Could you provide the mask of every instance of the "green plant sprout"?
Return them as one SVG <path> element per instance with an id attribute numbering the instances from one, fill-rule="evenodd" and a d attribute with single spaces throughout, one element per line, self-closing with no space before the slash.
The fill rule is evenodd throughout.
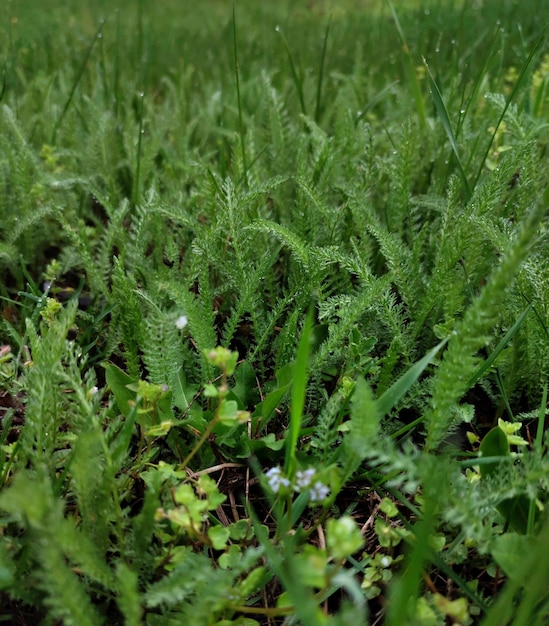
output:
<path id="1" fill-rule="evenodd" d="M 204 388 L 204 395 L 209 398 L 217 399 L 217 406 L 213 417 L 201 437 L 182 463 L 183 468 L 188 466 L 190 462 L 211 434 L 217 423 L 229 426 L 248 423 L 250 416 L 250 412 L 239 410 L 236 401 L 227 399 L 227 395 L 229 391 L 228 379 L 234 372 L 237 364 L 238 354 L 221 347 L 204 351 L 205 357 L 209 363 L 222 370 L 220 385 L 207 384 Z"/>

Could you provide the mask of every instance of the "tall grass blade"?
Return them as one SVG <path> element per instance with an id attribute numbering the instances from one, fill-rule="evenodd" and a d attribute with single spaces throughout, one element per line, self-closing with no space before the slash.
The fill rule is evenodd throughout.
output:
<path id="1" fill-rule="evenodd" d="M 468 201 L 472 195 L 472 191 L 462 162 L 459 153 L 448 112 L 440 91 L 433 77 L 429 67 L 425 59 L 423 59 L 424 65 L 426 69 L 430 90 L 437 113 L 438 113 L 447 136 L 457 163 L 459 172 L 466 192 L 466 200 Z"/>
<path id="2" fill-rule="evenodd" d="M 459 136 L 465 119 L 466 119 L 472 104 L 476 101 L 480 88 L 488 70 L 488 67 L 497 49 L 496 45 L 499 39 L 500 30 L 498 29 L 490 44 L 487 53 L 485 54 L 483 63 L 477 74 L 472 86 L 471 92 L 461 112 L 455 133 L 456 140 Z M 467 162 L 465 168 L 467 168 L 470 162 L 470 157 Z"/>
<path id="3" fill-rule="evenodd" d="M 420 124 L 422 128 L 426 128 L 427 124 L 427 119 L 425 105 L 420 83 L 406 38 L 398 17 L 391 0 L 386 0 L 389 7 L 401 42 L 405 63 L 405 71 L 411 88 L 417 111 Z"/>
<path id="4" fill-rule="evenodd" d="M 286 476 L 293 477 L 296 469 L 296 459 L 297 447 L 300 431 L 305 400 L 308 376 L 308 361 L 310 349 L 310 344 L 313 322 L 313 313 L 311 310 L 307 315 L 298 346 L 295 364 L 291 397 L 290 420 L 289 429 L 287 437 L 285 465 Z"/>
<path id="5" fill-rule="evenodd" d="M 330 28 L 331 21 L 331 17 L 330 17 L 327 24 L 323 40 L 323 44 L 321 56 L 320 65 L 317 84 L 316 99 L 315 117 L 315 121 L 318 125 L 320 119 L 321 111 L 322 87 L 324 75 L 325 62 L 327 50 L 327 46 Z"/>
<path id="6" fill-rule="evenodd" d="M 90 44 L 87 49 L 81 64 L 73 82 L 67 99 L 61 113 L 55 123 L 53 128 L 51 140 L 52 145 L 56 144 L 57 133 L 70 106 L 72 102 L 74 95 L 86 68 L 88 61 L 97 42 L 101 37 L 105 20 L 101 20 L 98 28 L 94 35 Z"/>
<path id="7" fill-rule="evenodd" d="M 534 445 L 535 452 L 540 456 L 540 459 L 544 452 L 544 446 L 543 442 L 545 431 L 545 422 L 547 407 L 548 385 L 544 384 L 538 418 L 536 437 Z M 534 500 L 530 500 L 529 505 L 527 531 L 528 535 L 533 532 L 537 514 L 537 505 Z"/>
<path id="8" fill-rule="evenodd" d="M 117 8 L 116 15 L 116 41 L 114 59 L 113 82 L 114 110 L 115 117 L 118 117 L 122 100 L 120 85 L 120 50 L 121 48 L 120 44 L 121 40 L 120 19 L 120 10 Z"/>
<path id="9" fill-rule="evenodd" d="M 521 327 L 528 314 L 534 306 L 530 303 L 500 341 L 496 347 L 490 354 L 488 358 L 482 363 L 470 378 L 466 386 L 470 388 L 476 384 L 492 367 L 494 363 Z"/>
<path id="10" fill-rule="evenodd" d="M 137 28 L 137 61 L 136 66 L 141 68 L 144 58 L 144 0 L 138 0 Z"/>
<path id="11" fill-rule="evenodd" d="M 293 81 L 297 91 L 302 114 L 307 115 L 303 89 L 303 80 L 300 74 L 297 70 L 293 55 L 286 38 L 280 27 L 276 27 L 276 32 L 281 36 L 287 55 L 290 65 Z"/>
<path id="12" fill-rule="evenodd" d="M 543 440 L 545 432 L 545 420 L 547 408 L 548 386 L 547 383 L 543 389 L 541 402 L 539 412 L 535 445 L 536 450 L 540 455 L 543 451 Z"/>
<path id="13" fill-rule="evenodd" d="M 387 389 L 377 401 L 377 405 L 380 416 L 388 415 L 418 379 L 428 365 L 430 365 L 441 348 L 447 343 L 447 339 L 445 339 L 427 353 L 424 357 L 409 368 L 391 387 Z"/>
<path id="14" fill-rule="evenodd" d="M 134 207 L 139 205 L 141 200 L 141 171 L 142 149 L 142 144 L 144 132 L 143 124 L 144 114 L 144 102 L 145 94 L 143 90 L 139 94 L 139 112 L 138 110 L 139 119 L 136 162 L 135 176 L 133 194 L 133 203 Z"/>
<path id="15" fill-rule="evenodd" d="M 234 59 L 234 67 L 236 87 L 238 112 L 241 154 L 243 169 L 243 175 L 245 184 L 247 184 L 247 174 L 248 170 L 243 119 L 243 110 L 241 97 L 239 71 L 237 40 L 236 20 L 235 7 L 233 3 L 233 37 Z"/>
<path id="16" fill-rule="evenodd" d="M 357 123 L 369 113 L 377 104 L 383 100 L 385 96 L 389 93 L 399 84 L 398 81 L 394 81 L 385 87 L 371 99 L 365 107 L 361 109 L 356 118 Z"/>
<path id="17" fill-rule="evenodd" d="M 494 127 L 489 143 L 488 143 L 472 186 L 474 190 L 482 174 L 483 169 L 498 131 L 509 108 L 516 96 L 526 76 L 527 71 L 533 59 L 545 36 L 546 26 L 545 26 L 533 46 L 528 57 L 523 65 L 512 90 L 506 100 L 505 104 L 498 120 Z"/>
<path id="18" fill-rule="evenodd" d="M 2 86 L 0 90 L 0 103 L 3 99 L 6 91 L 7 81 L 6 73 L 6 69 L 4 69 L 2 75 Z"/>

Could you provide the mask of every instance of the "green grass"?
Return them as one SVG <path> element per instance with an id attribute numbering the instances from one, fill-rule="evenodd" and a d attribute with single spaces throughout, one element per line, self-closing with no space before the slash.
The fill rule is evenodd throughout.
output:
<path id="1" fill-rule="evenodd" d="M 433 1 L 253 2 L 74 2 L 7 2 L 0 26 L 0 624 L 230 625 L 445 624 L 545 624 L 549 617 L 546 562 L 548 465 L 545 442 L 549 341 L 548 175 L 549 63 L 542 0 Z"/>

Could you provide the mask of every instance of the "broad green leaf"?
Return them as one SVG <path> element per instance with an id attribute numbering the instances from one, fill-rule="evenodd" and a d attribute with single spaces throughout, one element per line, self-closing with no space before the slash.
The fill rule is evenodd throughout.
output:
<path id="1" fill-rule="evenodd" d="M 232 389 L 233 394 L 239 399 L 239 409 L 246 409 L 251 406 L 252 406 L 257 397 L 257 385 L 255 372 L 251 364 L 247 361 L 242 361 L 237 367 L 234 374 L 234 385 Z"/>
<path id="2" fill-rule="evenodd" d="M 514 530 L 523 534 L 527 532 L 530 504 L 529 500 L 525 495 L 520 495 L 515 497 L 506 499 L 499 503 L 497 507 L 498 510 Z M 502 457 L 509 456 L 510 452 L 508 438 L 501 428 L 498 426 L 490 430 L 484 438 L 480 446 L 480 452 L 483 457 Z M 492 463 L 481 464 L 480 467 L 481 476 L 486 477 L 495 474 L 503 461 L 495 459 Z"/>
<path id="3" fill-rule="evenodd" d="M 483 439 L 480 446 L 480 452 L 482 457 L 494 457 L 507 456 L 509 453 L 509 444 L 506 436 L 502 429 L 497 427 L 491 429 Z M 496 472 L 500 461 L 495 460 L 491 463 L 481 464 L 480 469 L 481 475 L 485 477 Z"/>
<path id="4" fill-rule="evenodd" d="M 157 402 L 156 407 L 158 414 L 157 418 L 163 422 L 167 421 L 171 421 L 175 418 L 172 407 L 173 403 L 173 398 L 171 390 L 163 393 Z"/>
<path id="5" fill-rule="evenodd" d="M 129 417 L 132 412 L 136 397 L 136 393 L 127 387 L 137 382 L 121 369 L 112 363 L 104 363 L 103 366 L 106 371 L 106 380 L 107 384 L 114 396 L 120 411 L 125 417 Z"/>
<path id="6" fill-rule="evenodd" d="M 236 401 L 224 399 L 221 404 L 218 415 L 221 424 L 231 426 L 235 424 L 237 416 L 238 406 Z"/>
<path id="7" fill-rule="evenodd" d="M 509 578 L 515 582 L 522 582 L 522 570 L 521 565 L 524 561 L 525 555 L 532 554 L 536 547 L 538 542 L 536 538 L 513 532 L 509 532 L 495 538 L 495 545 L 491 552 L 493 557 L 498 564 Z"/>
<path id="8" fill-rule="evenodd" d="M 175 377 L 173 389 L 173 404 L 181 411 L 186 411 L 191 404 L 198 390 L 198 386 L 190 385 L 186 379 L 185 373 L 182 369 L 176 377 Z"/>
<path id="9" fill-rule="evenodd" d="M 269 433 L 269 434 L 259 439 L 253 439 L 249 441 L 249 445 L 251 450 L 255 452 L 262 449 L 267 448 L 274 451 L 278 451 L 281 450 L 285 443 L 285 438 L 276 439 L 275 433 Z"/>
<path id="10" fill-rule="evenodd" d="M 380 421 L 380 414 L 378 409 L 378 405 L 374 398 L 370 387 L 364 378 L 360 377 L 356 382 L 355 388 L 351 400 L 351 425 L 350 442 L 352 446 L 357 452 L 363 456 L 362 452 L 364 447 L 368 447 L 376 437 L 378 433 Z"/>
<path id="11" fill-rule="evenodd" d="M 303 583 L 308 586 L 322 589 L 326 584 L 327 576 L 326 572 L 327 568 L 327 558 L 326 551 L 311 545 L 305 545 L 302 553 L 296 555 L 292 564 L 295 572 Z M 328 520 L 330 523 L 332 520 Z"/>
<path id="12" fill-rule="evenodd" d="M 293 364 L 287 364 L 280 369 L 276 374 L 277 382 L 277 387 L 266 395 L 265 399 L 257 405 L 254 414 L 254 418 L 261 417 L 262 421 L 261 427 L 264 427 L 271 417 L 275 410 L 278 406 L 291 387 L 293 376 Z"/>
<path id="13" fill-rule="evenodd" d="M 210 527 L 207 532 L 209 538 L 212 543 L 213 548 L 217 550 L 221 550 L 225 549 L 228 539 L 229 541 L 230 532 L 228 528 L 224 526 L 219 525 L 215 525 Z"/>
<path id="14" fill-rule="evenodd" d="M 267 582 L 272 579 L 272 574 L 267 567 L 261 565 L 252 570 L 238 585 L 238 590 L 242 597 L 247 598 L 260 589 L 264 587 Z"/>

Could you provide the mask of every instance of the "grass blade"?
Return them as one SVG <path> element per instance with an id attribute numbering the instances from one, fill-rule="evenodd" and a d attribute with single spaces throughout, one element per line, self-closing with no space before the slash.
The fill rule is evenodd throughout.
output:
<path id="1" fill-rule="evenodd" d="M 144 100 L 145 94 L 143 90 L 139 94 L 139 122 L 138 135 L 137 148 L 136 163 L 135 180 L 133 194 L 133 203 L 136 207 L 140 202 L 140 196 L 141 198 L 140 189 L 141 165 L 142 149 L 142 142 L 144 131 L 143 127 L 144 109 Z"/>
<path id="2" fill-rule="evenodd" d="M 52 133 L 51 145 L 55 145 L 56 141 L 57 133 L 66 114 L 70 106 L 78 85 L 83 75 L 89 59 L 97 41 L 101 38 L 103 27 L 105 23 L 105 20 L 101 20 L 99 26 L 92 39 L 77 73 L 70 90 L 69 95 L 61 112 L 54 126 Z"/>
<path id="3" fill-rule="evenodd" d="M 537 451 L 541 454 L 543 450 L 543 438 L 545 430 L 545 419 L 547 406 L 548 387 L 546 383 L 543 390 L 538 419 L 538 423 L 535 444 Z"/>
<path id="4" fill-rule="evenodd" d="M 548 386 L 546 384 L 543 389 L 538 418 L 536 437 L 534 445 L 534 449 L 541 459 L 544 451 L 543 441 L 545 430 L 545 420 L 547 405 Z M 533 499 L 529 499 L 529 504 L 527 528 L 527 534 L 531 535 L 535 526 L 537 511 L 537 504 Z"/>
<path id="5" fill-rule="evenodd" d="M 484 374 L 490 370 L 493 364 L 520 328 L 529 312 L 533 309 L 533 305 L 530 303 L 513 325 L 507 332 L 490 355 L 479 367 L 470 378 L 467 384 L 469 388 L 473 386 L 481 379 Z"/>
<path id="6" fill-rule="evenodd" d="M 453 131 L 447 108 L 442 97 L 442 95 L 433 77 L 429 67 L 425 59 L 422 60 L 426 69 L 430 90 L 436 110 L 441 120 L 444 129 L 448 138 L 457 163 L 461 178 L 466 191 L 466 200 L 469 200 L 472 194 L 472 190 L 466 175 L 459 153 L 455 137 Z"/>
<path id="7" fill-rule="evenodd" d="M 325 61 L 327 49 L 327 45 L 331 21 L 331 17 L 327 24 L 323 42 L 319 72 L 317 86 L 316 100 L 315 117 L 315 121 L 318 125 L 321 111 L 321 106 L 322 86 L 324 73 Z"/>
<path id="8" fill-rule="evenodd" d="M 239 70 L 238 59 L 237 40 L 236 21 L 235 8 L 233 4 L 233 35 L 234 57 L 234 66 L 236 86 L 239 126 L 239 131 L 241 150 L 241 154 L 243 169 L 243 175 L 245 184 L 247 184 L 247 172 L 248 172 L 246 151 L 243 119 L 241 93 L 240 89 Z"/>
<path id="9" fill-rule="evenodd" d="M 421 127 L 424 128 L 427 126 L 427 119 L 424 100 L 416 70 L 405 35 L 391 0 L 386 0 L 389 7 L 400 39 L 405 60 L 405 69 L 415 102 Z"/>
<path id="10" fill-rule="evenodd" d="M 2 74 L 2 86 L 0 90 L 0 102 L 3 100 L 6 90 L 7 81 L 6 76 L 6 70 L 5 68 Z"/>
<path id="11" fill-rule="evenodd" d="M 483 79 L 488 71 L 488 67 L 497 49 L 496 45 L 499 39 L 500 30 L 498 29 L 489 46 L 488 52 L 485 54 L 482 66 L 476 77 L 472 86 L 471 92 L 462 110 L 455 133 L 456 138 L 459 137 L 463 123 L 467 116 L 472 104 L 476 101 Z M 470 158 L 466 165 L 466 167 L 470 164 Z"/>
<path id="12" fill-rule="evenodd" d="M 291 396 L 290 423 L 287 438 L 287 442 L 285 464 L 285 472 L 288 477 L 292 478 L 296 468 L 296 454 L 304 406 L 308 376 L 308 362 L 310 346 L 310 341 L 313 324 L 313 314 L 311 310 L 307 316 L 299 343 L 294 368 L 294 375 Z"/>
<path id="13" fill-rule="evenodd" d="M 298 71 L 290 48 L 286 38 L 280 27 L 276 27 L 276 32 L 281 36 L 288 58 L 290 65 L 293 81 L 297 90 L 302 114 L 307 116 L 307 112 L 305 104 L 303 89 L 303 79 Z"/>
<path id="14" fill-rule="evenodd" d="M 367 105 L 358 113 L 356 119 L 356 124 L 369 113 L 378 103 L 382 101 L 385 96 L 393 90 L 393 88 L 399 84 L 398 81 L 394 81 L 385 87 L 369 101 Z"/>
<path id="15" fill-rule="evenodd" d="M 432 361 L 441 348 L 448 342 L 446 338 L 431 350 L 420 360 L 413 365 L 388 389 L 387 389 L 377 401 L 378 410 L 380 416 L 387 415 L 398 403 L 416 381 L 425 369 Z"/>
<path id="16" fill-rule="evenodd" d="M 498 120 L 494 127 L 491 137 L 484 154 L 476 176 L 472 186 L 473 190 L 474 190 L 479 180 L 486 161 L 497 133 L 502 123 L 506 113 L 509 107 L 514 100 L 517 93 L 521 86 L 535 54 L 540 46 L 544 38 L 546 27 L 544 27 L 540 35 L 533 46 L 527 59 L 523 65 L 513 88 L 506 101 L 502 111 Z"/>

